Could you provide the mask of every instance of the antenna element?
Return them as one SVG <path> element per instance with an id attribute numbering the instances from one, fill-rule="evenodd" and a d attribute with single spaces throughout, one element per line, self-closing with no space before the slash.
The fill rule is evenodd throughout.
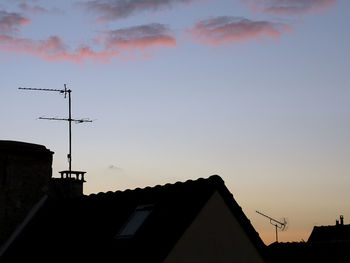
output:
<path id="1" fill-rule="evenodd" d="M 278 244 L 278 229 L 282 230 L 281 231 L 285 230 L 285 229 L 287 225 L 287 223 L 285 219 L 282 220 L 285 222 L 281 222 L 273 218 L 262 213 L 258 211 L 255 212 L 269 219 L 270 221 L 270 225 L 271 223 L 274 227 L 275 225 L 276 237 L 276 241 Z"/>

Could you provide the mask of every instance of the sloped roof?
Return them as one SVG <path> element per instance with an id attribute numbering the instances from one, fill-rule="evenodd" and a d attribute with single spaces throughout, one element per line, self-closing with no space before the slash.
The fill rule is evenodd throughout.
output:
<path id="1" fill-rule="evenodd" d="M 314 226 L 313 230 L 309 237 L 308 242 L 328 242 L 345 241 L 349 241 L 350 243 L 350 225 L 335 225 L 331 226 Z"/>
<path id="2" fill-rule="evenodd" d="M 163 186 L 148 187 L 139 189 L 93 194 L 82 198 L 70 200 L 48 200 L 46 203 L 3 256 L 4 262 L 18 262 L 22 259 L 39 262 L 47 262 L 51 259 L 68 261 L 79 260 L 79 261 L 96 259 L 100 262 L 106 261 L 127 262 L 162 262 L 174 246 L 181 236 L 215 191 L 221 194 L 225 202 L 245 231 L 252 242 L 261 253 L 265 246 L 242 210 L 226 187 L 223 180 L 215 174 L 207 179 L 190 180 L 183 183 L 167 184 Z M 138 205 L 153 205 L 152 211 L 132 238 L 124 239 L 116 239 L 115 236 L 126 223 Z"/>

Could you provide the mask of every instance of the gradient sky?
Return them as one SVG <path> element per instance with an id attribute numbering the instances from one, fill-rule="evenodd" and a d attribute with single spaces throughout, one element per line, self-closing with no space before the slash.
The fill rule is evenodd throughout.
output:
<path id="1" fill-rule="evenodd" d="M 258 210 L 277 219 L 288 218 L 289 229 L 279 235 L 280 241 L 306 241 L 314 225 L 333 225 L 340 214 L 344 215 L 346 224 L 350 219 L 350 100 L 350 36 L 348 29 L 350 22 L 350 1 L 338 0 L 94 0 L 88 1 L 0 0 L 1 117 L 0 139 L 22 141 L 41 144 L 55 152 L 53 165 L 54 175 L 67 168 L 68 136 L 68 123 L 37 120 L 39 116 L 54 117 L 67 117 L 68 101 L 59 93 L 20 91 L 18 87 L 62 89 L 65 83 L 72 91 L 73 118 L 91 118 L 93 123 L 73 124 L 73 169 L 87 171 L 86 194 L 112 190 L 151 186 L 219 174 L 267 245 L 274 240 L 274 228 L 268 220 L 254 212 Z"/>

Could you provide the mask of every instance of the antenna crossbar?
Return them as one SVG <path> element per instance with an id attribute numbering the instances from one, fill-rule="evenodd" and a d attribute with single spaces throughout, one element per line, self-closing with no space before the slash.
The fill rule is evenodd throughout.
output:
<path id="1" fill-rule="evenodd" d="M 270 219 L 271 222 L 274 222 L 280 225 L 281 226 L 285 225 L 285 223 L 283 223 L 279 221 L 278 222 L 275 218 L 274 220 L 273 218 L 266 215 L 258 211 L 255 212 L 257 213 L 269 219 Z"/>
<path id="2" fill-rule="evenodd" d="M 44 117 L 40 117 L 37 119 L 44 120 L 49 120 L 64 121 L 69 121 L 69 119 L 65 118 L 56 118 Z"/>
<path id="3" fill-rule="evenodd" d="M 24 90 L 30 90 L 45 91 L 54 91 L 62 93 L 66 92 L 64 91 L 66 90 L 54 89 L 48 89 L 32 88 L 26 88 L 20 87 L 17 89 Z"/>
<path id="4" fill-rule="evenodd" d="M 44 117 L 40 117 L 37 119 L 44 120 L 48 120 L 63 121 L 72 121 L 76 123 L 91 122 L 92 122 L 92 120 L 86 119 L 74 119 L 62 118 L 58 118 Z"/>

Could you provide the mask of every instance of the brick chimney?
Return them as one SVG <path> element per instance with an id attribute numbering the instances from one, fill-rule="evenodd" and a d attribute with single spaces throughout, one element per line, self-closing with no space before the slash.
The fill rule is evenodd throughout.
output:
<path id="1" fill-rule="evenodd" d="M 44 146 L 35 144 L 13 141 L 6 141 L 0 140 L 0 245 L 4 242 L 15 229 L 17 225 L 21 223 L 32 207 L 47 193 L 50 180 L 52 176 L 52 162 L 53 152 L 48 149 Z"/>

